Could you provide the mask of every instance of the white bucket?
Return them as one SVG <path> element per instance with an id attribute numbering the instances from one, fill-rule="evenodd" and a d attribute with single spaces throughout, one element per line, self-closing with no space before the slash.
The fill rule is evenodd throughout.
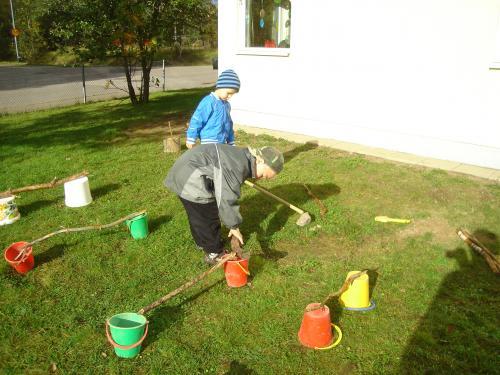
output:
<path id="1" fill-rule="evenodd" d="M 66 206 L 71 207 L 80 207 L 88 205 L 92 202 L 92 198 L 90 190 L 89 185 L 88 177 L 84 176 L 74 180 L 64 183 L 65 198 L 65 202 Z"/>
<path id="2" fill-rule="evenodd" d="M 20 218 L 20 214 L 18 211 L 17 206 L 14 201 L 15 197 L 13 196 L 4 198 L 0 198 L 0 226 L 10 224 L 16 221 Z"/>

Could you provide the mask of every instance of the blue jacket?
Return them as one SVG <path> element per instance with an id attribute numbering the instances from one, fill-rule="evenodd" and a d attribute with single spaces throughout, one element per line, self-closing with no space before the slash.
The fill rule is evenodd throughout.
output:
<path id="1" fill-rule="evenodd" d="M 222 100 L 217 97 L 212 93 L 203 98 L 196 109 L 190 121 L 187 131 L 187 143 L 195 144 L 197 138 L 199 138 L 202 144 L 215 143 L 229 144 L 234 145 L 234 136 L 233 123 L 230 114 L 231 107 L 228 101 Z"/>

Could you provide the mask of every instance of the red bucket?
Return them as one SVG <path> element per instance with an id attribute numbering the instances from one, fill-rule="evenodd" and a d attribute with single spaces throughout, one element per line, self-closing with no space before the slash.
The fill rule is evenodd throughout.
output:
<path id="1" fill-rule="evenodd" d="M 11 244 L 4 252 L 5 259 L 17 272 L 21 274 L 25 274 L 29 271 L 34 267 L 34 257 L 32 253 L 32 247 L 30 246 L 26 248 L 23 256 L 18 259 L 15 258 L 20 254 L 21 250 L 27 243 L 27 242 L 22 241 Z"/>
<path id="2" fill-rule="evenodd" d="M 298 337 L 301 344 L 307 347 L 322 350 L 330 349 L 338 345 L 342 338 L 342 332 L 340 327 L 331 323 L 330 311 L 328 307 L 319 303 L 312 303 L 307 306 L 298 334 Z M 332 332 L 332 326 L 337 335 L 335 341 Z"/>
<path id="3" fill-rule="evenodd" d="M 245 286 L 247 283 L 248 275 L 251 275 L 248 271 L 248 259 L 239 259 L 235 260 L 230 260 L 225 263 L 224 266 L 226 281 L 229 287 L 236 287 L 234 288 Z"/>

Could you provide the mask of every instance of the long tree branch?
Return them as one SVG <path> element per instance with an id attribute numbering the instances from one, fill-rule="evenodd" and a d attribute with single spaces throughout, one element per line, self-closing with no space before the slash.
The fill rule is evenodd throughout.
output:
<path id="1" fill-rule="evenodd" d="M 66 178 L 60 179 L 54 178 L 51 182 L 39 184 L 31 185 L 19 188 L 6 190 L 7 191 L 0 192 L 0 197 L 6 197 L 11 196 L 17 193 L 42 189 L 52 188 L 59 185 L 63 184 L 67 182 L 84 176 L 88 176 L 89 173 L 87 171 L 83 171 L 83 172 L 76 174 Z"/>
<path id="2" fill-rule="evenodd" d="M 135 212 L 108 224 L 94 225 L 82 227 L 70 228 L 64 228 L 48 234 L 40 238 L 34 240 L 26 244 L 21 248 L 19 254 L 15 257 L 16 260 L 23 255 L 27 248 L 35 244 L 45 240 L 49 238 L 62 233 L 77 232 L 91 230 L 100 230 L 112 227 L 117 225 L 125 221 L 145 213 L 147 210 L 140 210 L 142 211 Z"/>
<path id="3" fill-rule="evenodd" d="M 191 280 L 162 297 L 156 301 L 147 306 L 140 309 L 137 313 L 142 315 L 151 310 L 162 304 L 195 284 L 222 266 L 228 261 L 231 260 L 236 259 L 236 253 L 232 252 L 226 256 L 210 269 L 197 276 Z"/>

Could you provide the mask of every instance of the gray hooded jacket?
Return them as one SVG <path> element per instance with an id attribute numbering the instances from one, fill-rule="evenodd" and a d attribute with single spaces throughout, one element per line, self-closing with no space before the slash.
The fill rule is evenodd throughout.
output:
<path id="1" fill-rule="evenodd" d="M 222 223 L 229 228 L 238 227 L 243 220 L 239 212 L 238 200 L 240 196 L 240 190 L 241 186 L 247 178 L 255 177 L 255 159 L 250 153 L 248 148 L 242 148 L 221 144 L 204 144 L 195 147 L 181 155 L 170 170 L 164 182 L 165 186 L 182 198 L 192 202 L 205 204 L 216 201 Z"/>

